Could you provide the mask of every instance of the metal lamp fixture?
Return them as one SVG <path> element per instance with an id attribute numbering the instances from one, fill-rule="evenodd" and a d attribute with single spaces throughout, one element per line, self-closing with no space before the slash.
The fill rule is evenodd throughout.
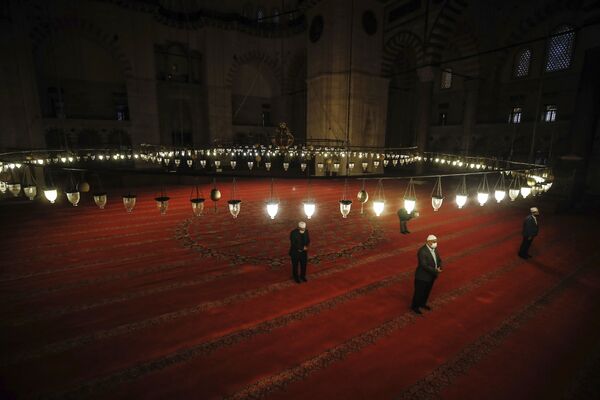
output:
<path id="1" fill-rule="evenodd" d="M 192 192 L 190 196 L 190 200 L 192 207 L 192 209 L 194 216 L 198 217 L 202 215 L 203 213 L 205 200 L 204 198 L 200 193 L 198 185 L 196 184 L 194 189 L 192 189 Z"/>
<path id="2" fill-rule="evenodd" d="M 368 193 L 365 189 L 365 180 L 363 179 L 362 189 L 357 193 L 357 198 L 361 204 L 361 214 L 363 214 L 364 210 L 364 204 L 368 201 L 369 197 Z"/>
<path id="3" fill-rule="evenodd" d="M 56 188 L 46 188 L 44 191 L 44 195 L 48 201 L 52 204 L 54 204 L 57 198 L 58 193 Z"/>
<path id="4" fill-rule="evenodd" d="M 18 197 L 21 191 L 21 184 L 19 183 L 9 183 L 7 186 L 9 191 L 13 194 L 14 197 Z"/>
<path id="5" fill-rule="evenodd" d="M 27 185 L 23 187 L 24 194 L 30 199 L 28 200 L 34 200 L 37 194 L 37 187 L 34 185 Z"/>
<path id="6" fill-rule="evenodd" d="M 236 180 L 237 179 L 233 178 L 232 187 L 232 198 L 228 201 L 228 205 L 230 213 L 234 219 L 237 218 L 241 210 L 241 200 L 235 198 L 236 190 Z"/>
<path id="7" fill-rule="evenodd" d="M 347 217 L 351 210 L 352 200 L 348 199 L 347 196 L 347 189 L 348 183 L 346 178 L 345 180 L 343 198 L 339 201 L 340 207 L 340 211 L 342 215 L 343 218 L 347 218 Z"/>
<path id="8" fill-rule="evenodd" d="M 127 213 L 131 213 L 133 210 L 136 204 L 136 195 L 131 194 L 127 194 L 127 195 L 122 196 L 123 203 Z"/>
<path id="9" fill-rule="evenodd" d="M 213 179 L 213 188 L 210 193 L 210 197 L 214 204 L 214 211 L 216 214 L 217 210 L 217 203 L 221 198 L 221 193 L 219 189 L 217 189 L 216 184 L 216 179 Z"/>
<path id="10" fill-rule="evenodd" d="M 480 205 L 481 206 L 485 205 L 489 198 L 489 190 L 490 192 L 489 185 L 487 179 L 487 174 L 483 174 L 483 177 L 480 183 L 477 193 L 477 199 Z"/>
<path id="11" fill-rule="evenodd" d="M 494 196 L 497 202 L 498 203 L 499 203 L 505 199 L 506 195 L 505 181 L 504 174 L 500 173 L 500 177 L 496 183 L 494 190 Z"/>
<path id="12" fill-rule="evenodd" d="M 316 210 L 316 205 L 313 199 L 308 199 L 303 202 L 303 206 L 304 212 L 308 219 L 312 219 L 311 218 L 314 214 Z"/>
<path id="13" fill-rule="evenodd" d="M 466 179 L 466 176 L 463 176 L 461 181 L 457 189 L 456 199 L 456 203 L 459 209 L 462 209 L 465 205 L 467 201 Z"/>
<path id="14" fill-rule="evenodd" d="M 439 176 L 435 184 L 434 185 L 432 192 L 432 197 L 431 201 L 434 211 L 438 211 L 441 207 L 443 203 L 443 196 L 441 180 L 441 176 Z"/>
<path id="15" fill-rule="evenodd" d="M 268 214 L 271 219 L 275 219 L 276 216 L 278 212 L 279 206 L 279 201 L 276 200 L 273 195 L 273 178 L 271 181 L 271 186 L 270 197 L 268 201 L 267 200 L 266 209 Z"/>
<path id="16" fill-rule="evenodd" d="M 70 203 L 74 206 L 77 207 L 80 200 L 80 192 L 78 191 L 71 191 L 66 193 L 67 198 Z"/>
<path id="17" fill-rule="evenodd" d="M 166 213 L 168 209 L 170 197 L 166 196 L 163 189 L 162 191 L 161 189 L 161 196 L 155 198 L 156 203 L 157 207 L 159 210 L 161 215 L 166 215 Z"/>
<path id="18" fill-rule="evenodd" d="M 404 207 L 405 209 L 409 214 L 413 212 L 416 206 L 416 193 L 414 187 L 414 183 L 412 178 L 410 178 L 409 182 L 404 195 Z"/>
<path id="19" fill-rule="evenodd" d="M 375 195 L 375 199 L 373 202 L 373 210 L 378 217 L 381 215 L 384 210 L 385 202 L 383 187 L 383 183 L 381 179 L 380 179 L 378 183 L 378 184 Z"/>
<path id="20" fill-rule="evenodd" d="M 518 197 L 520 192 L 519 187 L 519 181 L 518 176 L 514 178 L 513 178 L 509 186 L 508 194 L 511 201 L 515 201 Z"/>
<path id="21" fill-rule="evenodd" d="M 94 201 L 97 206 L 101 209 L 104 209 L 107 203 L 107 194 L 103 192 L 99 193 L 95 193 L 93 196 Z"/>

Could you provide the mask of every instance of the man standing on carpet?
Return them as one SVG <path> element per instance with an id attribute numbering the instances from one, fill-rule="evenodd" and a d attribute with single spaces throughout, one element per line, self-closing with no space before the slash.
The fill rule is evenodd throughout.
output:
<path id="1" fill-rule="evenodd" d="M 408 214 L 407 210 L 403 207 L 396 211 L 400 221 L 400 230 L 402 234 L 406 234 L 410 233 L 410 232 L 407 227 L 407 222 L 411 219 L 419 216 L 419 213 L 413 210 L 413 212 L 409 213 Z"/>
<path id="2" fill-rule="evenodd" d="M 437 250 L 437 237 L 433 235 L 429 235 L 426 240 L 426 244 L 419 249 L 417 254 L 418 264 L 415 274 L 415 288 L 411 308 L 416 314 L 422 314 L 421 309 L 432 310 L 427 304 L 427 300 L 437 276 L 442 272 L 442 261 Z"/>
<path id="3" fill-rule="evenodd" d="M 538 218 L 539 214 L 539 210 L 535 207 L 530 207 L 530 214 L 524 220 L 522 233 L 523 239 L 518 253 L 519 257 L 526 259 L 532 256 L 528 254 L 529 252 L 529 248 L 535 236 L 537 236 L 539 229 Z"/>
<path id="4" fill-rule="evenodd" d="M 307 252 L 310 241 L 308 232 L 306 229 L 306 222 L 300 221 L 296 229 L 292 230 L 290 234 L 290 247 L 289 254 L 291 258 L 293 279 L 298 283 L 302 281 L 307 282 L 306 276 L 307 262 Z M 300 274 L 298 274 L 298 264 L 300 264 Z"/>

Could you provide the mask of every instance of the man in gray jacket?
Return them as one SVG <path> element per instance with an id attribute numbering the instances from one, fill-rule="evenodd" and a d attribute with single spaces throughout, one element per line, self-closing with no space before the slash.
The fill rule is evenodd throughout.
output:
<path id="1" fill-rule="evenodd" d="M 419 249 L 417 254 L 418 264 L 415 274 L 415 288 L 411 308 L 416 314 L 422 314 L 421 308 L 428 310 L 432 309 L 426 303 L 434 283 L 438 276 L 442 271 L 442 261 L 437 250 L 437 237 L 433 235 L 429 235 L 426 240 L 426 244 Z"/>

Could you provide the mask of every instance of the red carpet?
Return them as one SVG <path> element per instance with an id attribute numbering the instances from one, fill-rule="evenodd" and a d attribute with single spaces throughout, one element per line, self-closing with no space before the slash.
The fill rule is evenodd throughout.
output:
<path id="1" fill-rule="evenodd" d="M 298 285 L 291 280 L 287 254 L 288 234 L 303 217 L 301 202 L 306 195 L 305 181 L 276 181 L 276 192 L 282 203 L 276 220 L 269 220 L 263 205 L 270 192 L 267 181 L 239 181 L 237 197 L 243 200 L 240 216 L 234 220 L 226 209 L 230 184 L 221 185 L 223 197 L 215 214 L 208 199 L 204 217 L 192 217 L 188 187 L 170 187 L 171 204 L 167 215 L 160 216 L 152 198 L 157 194 L 140 188 L 137 206 L 131 215 L 125 212 L 118 193 L 111 194 L 106 210 L 98 210 L 86 194 L 77 209 L 64 202 L 52 206 L 39 200 L 29 204 L 5 203 L 0 209 L 3 266 L 0 275 L 2 346 L 0 370 L 1 398 L 274 398 L 323 399 L 438 398 L 457 399 L 594 398 L 598 392 L 598 362 L 600 358 L 600 283 L 594 229 L 599 219 L 591 216 L 553 215 L 549 202 L 537 198 L 480 207 L 473 201 L 459 211 L 448 197 L 439 212 L 431 210 L 428 184 L 418 190 L 421 216 L 409 223 L 410 235 L 400 235 L 396 214 L 406 184 L 386 183 L 386 212 L 376 219 L 368 202 L 363 216 L 356 200 L 346 220 L 338 212 L 343 183 L 319 181 L 312 183 L 312 194 L 317 200 L 317 213 L 307 222 L 312 241 L 307 284 Z M 445 270 L 434 287 L 430 301 L 433 310 L 420 317 L 409 312 L 417 250 L 430 232 L 437 235 Z M 541 232 L 532 245 L 533 258 L 527 261 L 516 257 L 522 220 L 533 203 L 542 207 Z M 375 186 L 373 182 L 367 188 L 372 196 Z M 352 186 L 352 197 L 360 189 Z"/>

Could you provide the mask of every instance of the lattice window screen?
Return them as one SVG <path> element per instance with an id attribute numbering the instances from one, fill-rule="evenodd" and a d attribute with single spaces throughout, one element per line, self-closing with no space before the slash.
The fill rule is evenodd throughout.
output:
<path id="1" fill-rule="evenodd" d="M 548 50 L 546 64 L 545 68 L 546 72 L 556 71 L 566 69 L 571 65 L 575 35 L 575 33 L 570 26 L 563 26 L 556 31 L 557 36 L 551 37 L 548 42 Z"/>
<path id="2" fill-rule="evenodd" d="M 524 77 L 529 75 L 529 71 L 530 67 L 532 53 L 530 49 L 523 49 L 517 54 L 514 73 L 515 77 Z"/>

